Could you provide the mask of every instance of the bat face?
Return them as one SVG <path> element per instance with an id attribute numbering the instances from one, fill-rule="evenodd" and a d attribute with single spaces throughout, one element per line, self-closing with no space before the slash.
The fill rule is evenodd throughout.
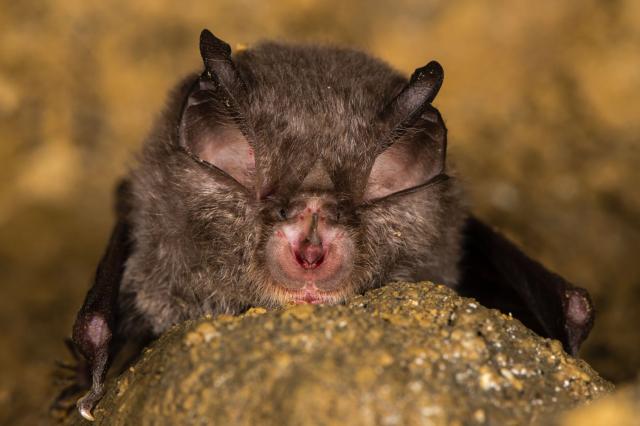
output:
<path id="1" fill-rule="evenodd" d="M 354 256 L 355 244 L 353 230 L 342 221 L 341 214 L 335 195 L 329 192 L 317 192 L 305 191 L 285 203 L 277 203 L 271 208 L 275 208 L 275 221 L 271 227 L 264 245 L 266 266 L 269 276 L 267 291 L 270 297 L 281 303 L 289 301 L 300 303 L 335 303 L 351 293 L 350 282 L 354 267 Z"/>
<path id="2" fill-rule="evenodd" d="M 286 303 L 337 303 L 389 280 L 428 279 L 454 285 L 458 275 L 460 225 L 464 217 L 455 181 L 445 174 L 446 129 L 438 111 L 430 105 L 442 82 L 442 70 L 436 62 L 416 71 L 409 82 L 385 64 L 361 52 L 331 47 L 262 44 L 231 57 L 229 46 L 204 31 L 200 47 L 206 71 L 186 82 L 173 98 L 169 110 L 145 145 L 138 167 L 132 173 L 134 247 L 124 274 L 120 303 L 149 321 L 156 335 L 178 320 L 215 312 L 238 312 L 250 306 L 274 306 Z"/>
<path id="3" fill-rule="evenodd" d="M 409 86 L 387 68 L 364 55 L 340 49 L 315 51 L 309 47 L 263 46 L 243 54 L 232 61 L 218 40 L 204 37 L 201 48 L 205 65 L 212 64 L 191 88 L 183 108 L 179 133 L 180 145 L 196 162 L 219 172 L 200 181 L 193 193 L 219 192 L 233 193 L 250 212 L 231 209 L 225 212 L 214 211 L 204 220 L 219 223 L 218 217 L 250 216 L 244 241 L 250 241 L 247 273 L 243 279 L 263 304 L 300 303 L 334 303 L 376 284 L 390 274 L 388 265 L 399 256 L 409 256 L 397 236 L 416 234 L 423 240 L 420 249 L 439 236 L 435 227 L 427 228 L 440 211 L 439 188 L 431 188 L 430 184 L 443 182 L 445 130 L 439 114 L 429 105 L 442 79 L 441 69 L 433 63 L 432 75 L 422 74 L 422 80 Z M 354 58 L 377 68 L 378 79 L 372 82 L 359 77 L 363 70 L 341 79 L 331 75 L 323 62 L 340 66 L 354 62 Z M 280 62 L 273 61 L 274 51 L 279 56 Z M 374 91 L 366 85 L 378 84 Z M 226 232 L 218 227 L 212 233 Z M 390 215 L 396 209 L 399 217 Z"/>

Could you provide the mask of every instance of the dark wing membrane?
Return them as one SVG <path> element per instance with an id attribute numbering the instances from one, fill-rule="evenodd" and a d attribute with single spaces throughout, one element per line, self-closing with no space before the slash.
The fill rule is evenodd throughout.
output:
<path id="1" fill-rule="evenodd" d="M 525 325 L 544 337 L 548 337 L 560 340 L 568 353 L 576 356 L 582 343 L 587 337 L 593 325 L 594 319 L 594 310 L 588 292 L 584 289 L 573 285 L 558 275 L 546 269 L 539 263 L 528 257 L 518 248 L 504 237 L 474 217 L 470 217 L 466 224 L 464 234 L 464 253 L 462 263 L 462 276 L 458 290 L 461 295 L 475 298 L 485 306 L 498 309 L 506 313 L 511 313 Z"/>

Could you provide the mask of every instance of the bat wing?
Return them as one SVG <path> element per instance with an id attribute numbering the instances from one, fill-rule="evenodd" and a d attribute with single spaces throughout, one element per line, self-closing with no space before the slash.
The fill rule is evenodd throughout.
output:
<path id="1" fill-rule="evenodd" d="M 76 403 L 82 416 L 89 420 L 94 420 L 91 411 L 104 392 L 104 381 L 110 362 L 120 346 L 119 337 L 115 335 L 117 328 L 117 320 L 118 296 L 126 261 L 130 254 L 132 244 L 130 236 L 129 207 L 130 194 L 128 182 L 124 181 L 117 188 L 117 221 L 114 227 L 107 247 L 97 267 L 94 280 L 77 315 L 72 332 L 72 343 L 74 352 L 79 352 L 85 360 L 79 360 L 88 376 L 82 380 L 91 384 L 90 391 Z"/>
<path id="2" fill-rule="evenodd" d="M 458 290 L 461 295 L 475 298 L 485 306 L 498 309 L 506 313 L 511 313 L 524 324 L 542 336 L 560 340 L 567 352 L 575 356 L 592 328 L 594 320 L 594 308 L 588 292 L 584 289 L 573 285 L 558 275 L 546 269 L 541 264 L 525 255 L 517 246 L 472 215 L 466 222 L 464 232 L 464 253 L 462 261 L 462 277 Z"/>

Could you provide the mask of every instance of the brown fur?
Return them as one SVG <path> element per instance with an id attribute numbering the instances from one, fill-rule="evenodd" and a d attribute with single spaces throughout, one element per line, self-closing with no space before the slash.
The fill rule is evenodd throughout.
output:
<path id="1" fill-rule="evenodd" d="M 234 56 L 234 62 L 246 86 L 246 97 L 238 99 L 244 120 L 252 129 L 258 170 L 274 196 L 260 200 L 228 178 L 198 163 L 178 148 L 177 132 L 182 107 L 196 76 L 188 77 L 172 94 L 167 108 L 144 146 L 137 165 L 131 172 L 131 214 L 133 250 L 127 262 L 120 293 L 119 314 L 123 333 L 128 336 L 144 332 L 158 334 L 177 322 L 209 313 L 238 313 L 251 306 L 275 306 L 279 299 L 267 290 L 270 278 L 266 266 L 265 244 L 274 224 L 267 213 L 281 202 L 299 193 L 301 181 L 320 157 L 337 189 L 331 194 L 345 205 L 343 221 L 355 243 L 354 267 L 342 297 L 379 286 L 388 281 L 428 279 L 454 286 L 459 278 L 461 229 L 466 215 L 457 181 L 451 178 L 411 193 L 394 195 L 375 203 L 356 203 L 363 193 L 369 171 L 393 123 L 378 120 L 383 108 L 407 85 L 407 79 L 383 63 L 360 52 L 332 47 L 306 46 L 264 43 Z M 141 330 L 141 324 L 148 324 L 149 330 Z"/>

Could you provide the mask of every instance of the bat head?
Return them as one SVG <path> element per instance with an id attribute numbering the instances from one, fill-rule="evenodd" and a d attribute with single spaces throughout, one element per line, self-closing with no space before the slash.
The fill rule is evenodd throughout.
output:
<path id="1" fill-rule="evenodd" d="M 450 237 L 443 225 L 454 198 L 445 168 L 446 129 L 440 113 L 431 105 L 443 82 L 443 69 L 436 61 L 416 70 L 408 82 L 386 65 L 362 53 L 346 49 L 264 44 L 232 56 L 230 46 L 204 29 L 199 43 L 205 69 L 190 87 L 181 109 L 176 140 L 179 149 L 204 170 L 193 190 L 219 201 L 204 215 L 200 206 L 191 222 L 210 222 L 197 228 L 197 237 L 218 241 L 221 233 L 237 233 L 238 244 L 243 244 L 243 278 L 252 304 L 311 303 L 334 303 L 388 279 L 414 279 L 430 268 L 433 280 L 454 280 L 456 267 L 428 254 Z"/>

